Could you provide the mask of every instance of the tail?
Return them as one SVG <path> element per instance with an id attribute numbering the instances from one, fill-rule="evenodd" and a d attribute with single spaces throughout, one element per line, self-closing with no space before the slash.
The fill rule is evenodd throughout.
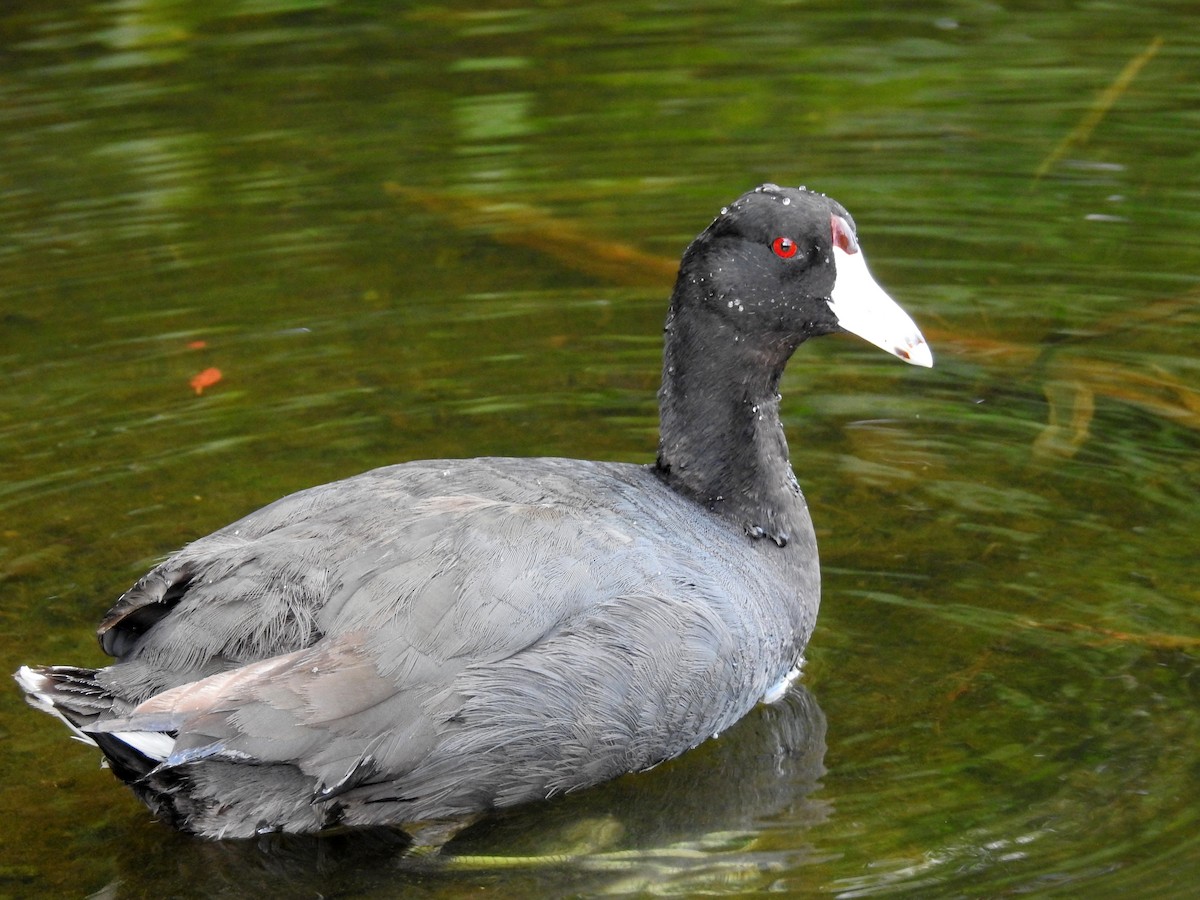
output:
<path id="1" fill-rule="evenodd" d="M 98 679 L 99 670 L 67 666 L 22 667 L 13 675 L 30 705 L 54 716 L 67 725 L 75 739 L 99 748 L 117 777 L 130 784 L 143 778 L 170 754 L 174 739 L 168 734 L 147 732 L 113 733 L 92 730 L 92 726 L 115 715 L 114 705 L 117 701 Z"/>
<path id="2" fill-rule="evenodd" d="M 174 827 L 210 838 L 246 837 L 277 828 L 263 822 L 289 823 L 288 830 L 313 831 L 339 824 L 343 812 L 340 803 L 314 803 L 315 780 L 289 765 L 248 765 L 220 758 L 219 745 L 172 759 L 176 736 L 169 723 L 162 722 L 163 730 L 122 730 L 131 711 L 129 702 L 113 694 L 105 685 L 102 670 L 66 666 L 22 667 L 14 675 L 29 704 L 62 720 L 77 739 L 100 749 L 108 766 L 154 814 Z M 206 767 L 186 765 L 205 758 Z"/>
<path id="3" fill-rule="evenodd" d="M 112 711 L 113 699 L 96 681 L 98 670 L 66 666 L 31 667 L 23 665 L 14 675 L 29 704 L 56 717 L 65 723 L 77 740 L 96 746 L 96 740 L 84 731 L 85 727 Z"/>

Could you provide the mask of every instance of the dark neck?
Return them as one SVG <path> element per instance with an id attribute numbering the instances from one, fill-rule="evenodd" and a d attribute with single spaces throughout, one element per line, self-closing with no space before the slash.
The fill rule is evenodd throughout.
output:
<path id="1" fill-rule="evenodd" d="M 680 311 L 673 302 L 666 329 L 662 386 L 660 390 L 660 436 L 657 469 L 668 484 L 717 513 L 739 523 L 752 537 L 767 537 L 784 546 L 805 516 L 804 504 L 789 461 L 788 448 L 779 415 L 779 380 L 797 341 L 783 338 L 765 347 L 759 335 L 752 347 L 713 312 L 693 307 Z"/>

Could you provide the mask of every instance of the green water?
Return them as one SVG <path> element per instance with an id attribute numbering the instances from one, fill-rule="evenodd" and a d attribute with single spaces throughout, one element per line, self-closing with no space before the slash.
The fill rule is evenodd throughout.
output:
<path id="1" fill-rule="evenodd" d="M 515 811 L 462 835 L 455 864 L 403 862 L 379 835 L 258 844 L 205 845 L 159 826 L 58 723 L 27 708 L 13 686 L 0 692 L 0 897 L 522 896 L 784 893 L 810 897 L 1193 896 L 1200 885 L 1200 566 L 1195 535 L 1200 529 L 1200 18 L 1190 3 L 985 4 L 691 3 L 397 4 L 295 0 L 6 2 L 0 23 L 0 672 L 28 662 L 100 664 L 92 628 L 109 603 L 157 557 L 288 491 L 408 458 L 533 453 L 649 462 L 655 446 L 659 337 L 671 277 L 662 268 L 733 197 L 762 180 L 806 184 L 834 195 L 854 213 L 875 273 L 932 339 L 937 368 L 917 371 L 847 336 L 803 346 L 786 376 L 784 409 L 795 467 L 817 521 L 825 578 L 823 609 L 800 693 L 678 761 L 562 801 Z M 224 376 L 198 396 L 188 381 L 210 367 Z"/>

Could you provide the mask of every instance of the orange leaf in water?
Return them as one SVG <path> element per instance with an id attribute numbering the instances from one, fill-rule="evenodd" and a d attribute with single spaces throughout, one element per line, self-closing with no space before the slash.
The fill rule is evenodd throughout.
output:
<path id="1" fill-rule="evenodd" d="M 202 394 L 204 389 L 218 383 L 222 378 L 222 374 L 220 370 L 216 368 L 208 368 L 198 373 L 190 379 L 190 384 L 195 391 L 197 395 Z"/>

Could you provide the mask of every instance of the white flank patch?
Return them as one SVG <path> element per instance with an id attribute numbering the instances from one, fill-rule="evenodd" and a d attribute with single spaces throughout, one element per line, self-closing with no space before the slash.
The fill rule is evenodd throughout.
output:
<path id="1" fill-rule="evenodd" d="M 162 762 L 170 756 L 174 748 L 175 739 L 168 735 L 158 732 L 112 732 L 111 736 L 126 744 L 148 758 Z"/>

